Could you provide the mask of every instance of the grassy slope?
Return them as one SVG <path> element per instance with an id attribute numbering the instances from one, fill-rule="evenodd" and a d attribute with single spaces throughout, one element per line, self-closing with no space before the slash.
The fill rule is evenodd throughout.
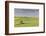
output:
<path id="1" fill-rule="evenodd" d="M 14 26 L 17 27 L 29 27 L 38 26 L 39 25 L 39 21 L 38 17 L 14 17 L 14 24 L 15 22 Z M 21 24 L 20 21 L 22 20 L 24 24 Z"/>

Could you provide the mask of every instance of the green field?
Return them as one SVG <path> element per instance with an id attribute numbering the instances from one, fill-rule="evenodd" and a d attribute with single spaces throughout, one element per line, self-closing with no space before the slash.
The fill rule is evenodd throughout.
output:
<path id="1" fill-rule="evenodd" d="M 15 15 L 14 20 L 14 26 L 17 27 L 34 27 L 39 26 L 39 18 L 37 17 L 16 17 Z"/>

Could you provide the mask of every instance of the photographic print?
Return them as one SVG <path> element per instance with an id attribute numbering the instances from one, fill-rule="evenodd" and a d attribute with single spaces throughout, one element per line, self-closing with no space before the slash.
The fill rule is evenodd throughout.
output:
<path id="1" fill-rule="evenodd" d="M 24 2 L 20 1 L 22 2 L 18 1 L 5 1 L 5 34 L 8 35 L 13 35 L 26 34 L 30 34 L 43 33 L 45 32 L 45 3 L 41 3 L 33 2 Z"/>
<path id="2" fill-rule="evenodd" d="M 14 27 L 36 27 L 37 26 L 38 28 L 39 24 L 39 9 L 25 9 L 21 8 L 23 9 L 18 8 L 14 8 Z"/>

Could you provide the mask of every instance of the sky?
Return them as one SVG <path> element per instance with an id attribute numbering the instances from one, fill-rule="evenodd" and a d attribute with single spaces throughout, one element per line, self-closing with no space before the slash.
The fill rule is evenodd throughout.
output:
<path id="1" fill-rule="evenodd" d="M 14 15 L 17 16 L 23 16 L 30 17 L 34 16 L 38 17 L 39 15 L 39 9 L 25 9 L 15 8 L 14 11 Z"/>

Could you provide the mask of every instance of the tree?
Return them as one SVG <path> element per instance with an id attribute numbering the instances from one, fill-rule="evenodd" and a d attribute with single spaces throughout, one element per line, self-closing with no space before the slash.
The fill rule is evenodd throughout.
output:
<path id="1" fill-rule="evenodd" d="M 22 20 L 19 22 L 22 24 L 24 24 Z"/>

